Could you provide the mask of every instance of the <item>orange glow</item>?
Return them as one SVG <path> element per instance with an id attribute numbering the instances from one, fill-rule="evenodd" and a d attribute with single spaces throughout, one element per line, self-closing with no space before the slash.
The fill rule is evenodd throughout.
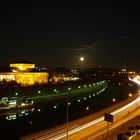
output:
<path id="1" fill-rule="evenodd" d="M 48 73 L 44 72 L 39 72 L 41 73 L 37 72 L 35 73 L 31 72 L 33 73 L 17 73 L 15 76 L 15 80 L 17 83 L 22 85 L 23 86 L 34 85 L 35 83 L 40 84 L 44 84 L 48 83 Z"/>
<path id="2" fill-rule="evenodd" d="M 51 80 L 50 78 L 51 83 L 65 82 L 68 81 L 75 81 L 79 80 L 79 77 L 75 77 L 66 75 L 61 73 L 57 74 L 59 73 L 53 73 Z"/>
<path id="3" fill-rule="evenodd" d="M 132 97 L 132 94 L 130 93 L 127 95 L 130 97 Z"/>
<path id="4" fill-rule="evenodd" d="M 116 102 L 116 99 L 114 98 L 111 100 L 114 102 Z"/>
<path id="5" fill-rule="evenodd" d="M 48 83 L 48 79 L 49 73 L 47 72 L 30 72 L 35 68 L 35 64 L 25 63 L 13 63 L 15 64 L 10 64 L 10 69 L 11 67 L 12 72 L 1 72 L 0 75 L 0 81 L 6 80 L 4 81 L 9 82 L 14 81 L 16 82 L 22 86 L 30 86 L 36 84 L 46 84 Z"/>
<path id="6" fill-rule="evenodd" d="M 48 75 L 50 75 L 46 72 L 20 72 L 14 73 L 8 72 L 10 73 L 6 72 L 8 73 L 1 73 L 0 76 L 0 81 L 6 80 L 5 81 L 9 82 L 14 80 L 15 81 L 19 84 L 21 84 L 21 86 L 26 86 L 33 85 L 37 83 L 38 84 L 47 84 L 48 82 Z"/>
<path id="7" fill-rule="evenodd" d="M 8 82 L 15 80 L 15 77 L 13 73 L 1 73 L 0 76 L 0 81 L 3 81 L 4 80 Z"/>

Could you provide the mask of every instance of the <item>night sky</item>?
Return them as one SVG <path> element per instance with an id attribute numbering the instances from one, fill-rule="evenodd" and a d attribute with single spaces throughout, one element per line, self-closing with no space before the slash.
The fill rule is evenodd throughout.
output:
<path id="1" fill-rule="evenodd" d="M 33 0 L 27 3 L 24 1 L 10 2 L 0 3 L 0 65 L 9 65 L 9 63 L 20 60 L 24 60 L 32 62 L 43 67 L 65 67 L 74 68 L 99 67 L 97 66 L 107 67 L 122 68 L 125 62 L 128 70 L 136 70 L 140 71 L 140 63 L 139 59 L 140 49 L 140 6 L 137 2 L 133 1 L 124 3 L 117 1 L 105 1 L 71 0 L 55 0 L 37 1 Z M 85 62 L 80 63 L 79 59 L 80 55 L 85 57 Z"/>

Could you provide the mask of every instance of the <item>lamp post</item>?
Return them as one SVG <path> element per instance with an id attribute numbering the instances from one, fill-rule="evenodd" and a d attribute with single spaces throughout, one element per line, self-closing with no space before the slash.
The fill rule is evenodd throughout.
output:
<path id="1" fill-rule="evenodd" d="M 68 114 L 69 116 L 68 111 L 68 100 L 67 98 L 67 103 L 66 108 L 67 106 L 66 110 L 67 114 L 66 113 L 66 118 L 67 130 L 67 140 L 68 140 L 68 120 L 69 122 L 68 118 Z"/>
<path id="2" fill-rule="evenodd" d="M 67 129 L 67 140 L 68 140 L 68 130 L 69 132 L 68 128 L 69 126 L 68 125 L 69 119 L 68 115 L 69 117 L 69 113 L 68 110 L 69 112 L 68 103 L 68 96 L 69 92 L 71 89 L 72 88 L 68 88 L 67 96 L 66 107 L 66 123 L 67 127 L 66 125 Z"/>

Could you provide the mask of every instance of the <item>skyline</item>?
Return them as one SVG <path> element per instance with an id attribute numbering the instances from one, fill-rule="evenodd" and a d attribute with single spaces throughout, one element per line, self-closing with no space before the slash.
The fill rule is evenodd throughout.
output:
<path id="1" fill-rule="evenodd" d="M 52 2 L 40 2 L 36 1 L 28 3 L 18 2 L 5 3 L 1 4 L 1 9 L 0 15 L 1 19 L 0 28 L 0 42 L 1 50 L 0 61 L 0 65 L 7 65 L 14 61 L 23 60 L 31 61 L 32 62 L 43 67 L 70 67 L 75 68 L 96 67 L 100 66 L 107 67 L 119 68 L 123 68 L 125 62 L 128 69 L 140 71 L 138 57 L 140 49 L 139 47 L 140 43 L 139 41 L 140 37 L 140 30 L 139 23 L 140 25 L 139 15 L 140 13 L 139 8 L 139 4 L 135 2 L 128 2 L 124 4 L 120 2 L 97 2 L 83 1 L 85 0 L 77 1 L 54 1 Z M 81 64 L 79 60 L 80 56 L 85 58 L 85 62 Z"/>

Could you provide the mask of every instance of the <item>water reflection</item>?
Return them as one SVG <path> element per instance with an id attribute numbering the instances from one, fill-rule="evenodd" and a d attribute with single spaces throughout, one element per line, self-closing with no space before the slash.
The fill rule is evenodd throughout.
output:
<path id="1" fill-rule="evenodd" d="M 32 108 L 28 108 L 28 109 L 19 110 L 14 112 L 10 112 L 6 113 L 6 118 L 5 116 L 6 120 L 10 121 L 18 119 L 21 117 L 27 116 L 32 114 L 30 113 L 34 113 L 32 112 L 36 109 Z"/>

